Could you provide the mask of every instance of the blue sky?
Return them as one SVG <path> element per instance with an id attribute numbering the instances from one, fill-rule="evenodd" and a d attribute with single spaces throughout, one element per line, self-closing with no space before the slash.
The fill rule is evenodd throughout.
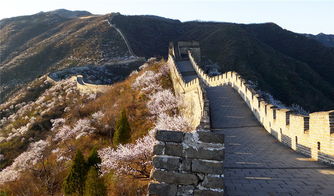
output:
<path id="1" fill-rule="evenodd" d="M 316 34 L 321 32 L 329 34 L 334 34 L 334 0 L 244 0 L 0 0 L 1 4 L 0 11 L 0 18 L 33 14 L 42 11 L 48 11 L 61 8 L 73 10 L 86 10 L 96 14 L 104 14 L 112 12 L 118 12 L 129 15 L 146 14 L 158 15 L 183 21 L 195 20 L 233 22 L 238 23 L 253 23 L 274 22 L 286 29 L 300 33 L 309 33 Z"/>

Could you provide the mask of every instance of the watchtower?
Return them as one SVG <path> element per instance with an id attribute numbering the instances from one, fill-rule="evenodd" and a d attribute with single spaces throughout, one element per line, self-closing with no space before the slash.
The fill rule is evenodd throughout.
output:
<path id="1" fill-rule="evenodd" d="M 200 62 L 201 58 L 200 47 L 200 45 L 198 41 L 178 41 L 174 46 L 174 51 L 171 51 L 177 60 L 187 60 L 189 59 L 188 55 L 188 51 L 190 51 L 197 62 Z M 173 46 L 172 44 L 171 46 Z"/>

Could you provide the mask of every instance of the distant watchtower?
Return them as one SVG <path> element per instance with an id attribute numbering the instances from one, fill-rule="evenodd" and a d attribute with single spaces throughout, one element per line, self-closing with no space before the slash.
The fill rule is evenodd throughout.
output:
<path id="1" fill-rule="evenodd" d="M 200 62 L 201 59 L 200 46 L 198 41 L 179 41 L 175 43 L 174 47 L 174 51 L 171 51 L 174 55 L 177 60 L 187 60 L 189 59 L 188 55 L 188 51 L 190 51 L 197 62 Z M 171 44 L 173 44 L 172 42 Z"/>

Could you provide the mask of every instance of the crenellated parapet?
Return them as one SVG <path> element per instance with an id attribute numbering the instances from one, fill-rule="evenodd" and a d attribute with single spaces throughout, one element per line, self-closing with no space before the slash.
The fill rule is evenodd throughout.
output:
<path id="1" fill-rule="evenodd" d="M 195 70 L 204 83 L 209 86 L 230 85 L 237 91 L 249 107 L 257 119 L 269 133 L 281 142 L 296 151 L 313 158 L 313 159 L 333 165 L 334 165 L 334 110 L 322 112 L 315 112 L 305 116 L 294 113 L 288 109 L 278 108 L 264 101 L 259 94 L 247 84 L 245 80 L 236 72 L 229 72 L 216 76 L 210 77 L 199 67 L 190 53 L 189 54 L 189 58 Z"/>
<path id="2" fill-rule="evenodd" d="M 92 84 L 84 82 L 83 77 L 82 75 L 78 75 L 76 76 L 72 76 L 74 80 L 77 84 L 77 89 L 81 92 L 92 93 L 90 92 L 97 93 L 103 93 L 112 88 L 112 85 L 104 85 Z"/>

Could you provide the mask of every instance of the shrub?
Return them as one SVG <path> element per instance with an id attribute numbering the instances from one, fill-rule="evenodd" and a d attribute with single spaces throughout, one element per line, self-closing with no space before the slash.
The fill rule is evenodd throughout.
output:
<path id="1" fill-rule="evenodd" d="M 131 130 L 127 117 L 125 109 L 123 109 L 121 113 L 121 115 L 119 119 L 116 123 L 115 131 L 113 139 L 113 143 L 115 146 L 120 144 L 124 144 L 128 142 L 130 138 L 130 134 Z"/>
<path id="2" fill-rule="evenodd" d="M 107 195 L 106 192 L 106 188 L 104 184 L 103 179 L 99 178 L 98 173 L 98 171 L 96 167 L 90 167 L 90 168 L 87 174 L 87 178 L 85 184 L 84 196 L 103 196 Z"/>
<path id="3" fill-rule="evenodd" d="M 87 165 L 88 169 L 90 167 L 95 167 L 98 171 L 99 169 L 99 164 L 101 164 L 101 159 L 98 154 L 97 151 L 96 147 L 95 149 L 94 147 L 90 154 L 87 160 Z"/>
<path id="4" fill-rule="evenodd" d="M 83 154 L 80 152 L 82 151 L 77 151 L 75 158 L 72 165 L 71 170 L 69 174 L 66 178 L 64 182 L 64 189 L 65 195 L 70 195 L 76 193 L 79 195 L 83 195 L 85 179 L 87 171 L 87 167 Z"/>

